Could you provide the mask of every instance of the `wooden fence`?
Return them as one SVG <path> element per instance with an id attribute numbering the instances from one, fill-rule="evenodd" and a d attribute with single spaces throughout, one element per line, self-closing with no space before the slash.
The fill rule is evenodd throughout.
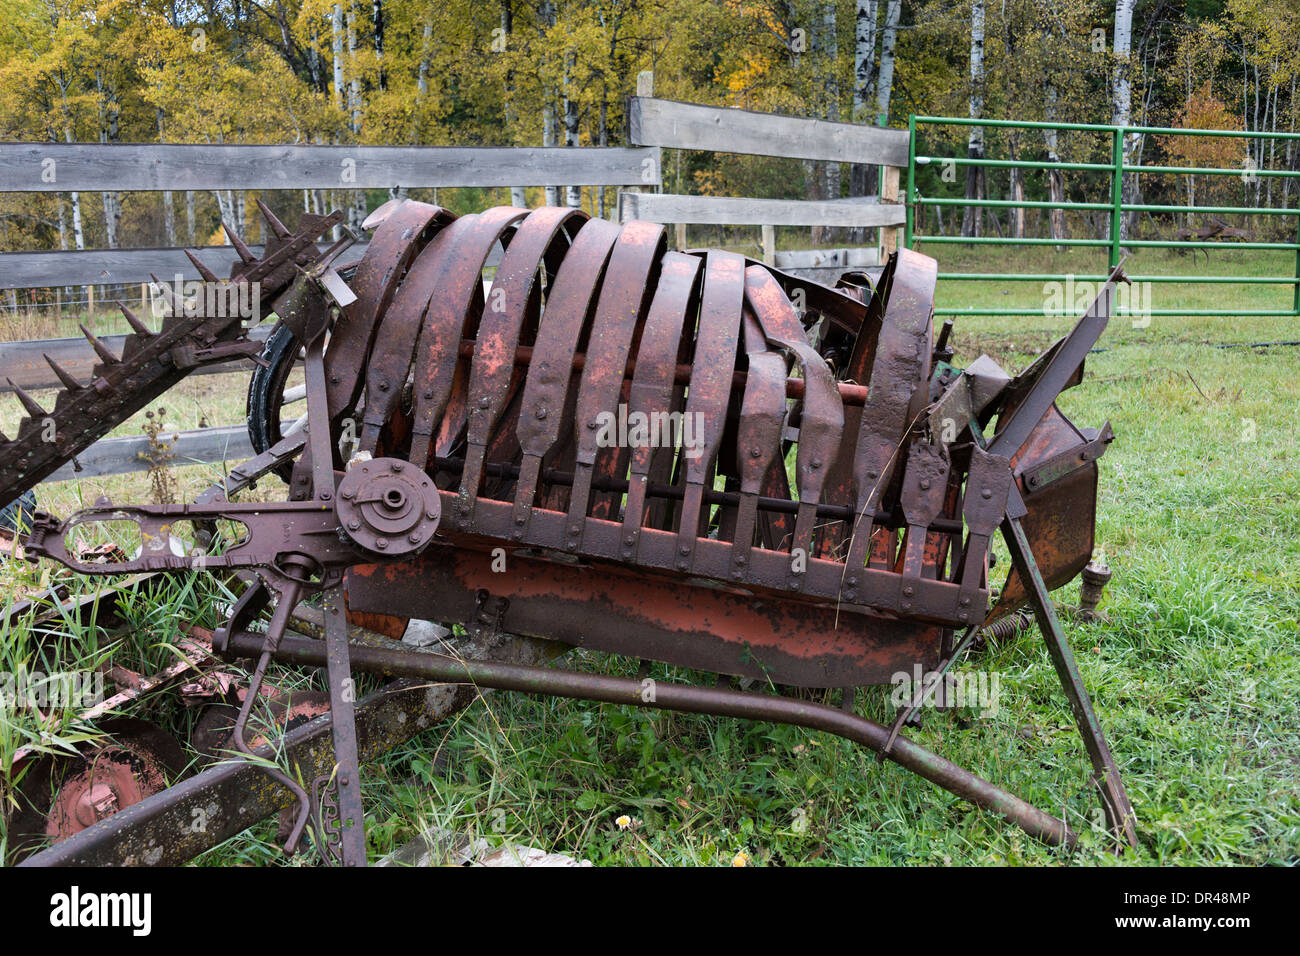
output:
<path id="1" fill-rule="evenodd" d="M 639 95 L 629 100 L 629 139 L 634 145 L 876 165 L 881 167 L 879 196 L 823 201 L 745 199 L 683 195 L 620 193 L 619 212 L 623 220 L 634 218 L 678 225 L 678 245 L 685 245 L 685 224 L 760 225 L 763 229 L 764 262 L 775 264 L 775 225 L 812 225 L 880 228 L 878 262 L 898 247 L 906 209 L 899 201 L 900 171 L 908 166 L 909 136 L 907 131 L 676 102 L 652 97 L 652 79 L 643 75 L 638 84 Z"/>

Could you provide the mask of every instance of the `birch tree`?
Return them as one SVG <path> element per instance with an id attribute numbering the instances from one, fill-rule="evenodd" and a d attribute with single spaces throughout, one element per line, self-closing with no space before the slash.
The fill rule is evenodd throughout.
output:
<path id="1" fill-rule="evenodd" d="M 985 80 L 984 59 L 985 25 L 985 0 L 972 0 L 971 7 L 970 79 L 969 116 L 973 119 L 982 118 L 984 107 L 983 93 Z M 979 237 L 982 232 L 983 210 L 976 206 L 964 206 L 963 210 L 962 235 L 968 237 Z M 965 195 L 966 200 L 983 199 L 983 167 L 970 164 L 967 168 Z M 983 127 L 972 125 L 968 138 L 967 151 L 969 159 L 982 160 L 985 152 Z"/>
<path id="2" fill-rule="evenodd" d="M 882 35 L 879 76 L 876 91 L 876 125 L 883 127 L 888 125 L 895 61 L 896 40 L 901 10 L 901 0 L 888 0 L 885 23 Z"/>
<path id="3" fill-rule="evenodd" d="M 1114 32 L 1113 37 L 1112 124 L 1126 128 L 1131 123 L 1131 92 L 1130 59 L 1132 28 L 1132 18 L 1136 0 L 1116 0 Z M 1125 134 L 1122 150 L 1124 164 L 1131 164 L 1141 140 L 1140 134 Z M 1136 175 L 1131 174 L 1122 176 L 1121 198 L 1125 202 L 1132 202 L 1136 183 Z M 1121 238 L 1127 233 L 1127 217 L 1120 216 Z"/>
<path id="4" fill-rule="evenodd" d="M 878 0 L 857 0 L 855 18 L 854 72 L 852 118 L 855 123 L 867 123 L 871 121 L 869 110 L 874 100 L 874 86 L 876 74 L 876 51 L 878 16 Z M 877 171 L 874 165 L 858 163 L 853 165 L 850 172 L 850 196 L 868 196 L 876 189 Z M 855 241 L 861 241 L 861 235 L 855 235 Z"/>

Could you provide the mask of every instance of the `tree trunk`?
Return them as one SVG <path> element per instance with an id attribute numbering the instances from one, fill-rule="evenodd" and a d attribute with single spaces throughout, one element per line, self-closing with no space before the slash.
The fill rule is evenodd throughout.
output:
<path id="1" fill-rule="evenodd" d="M 566 63 L 563 81 L 564 89 L 563 107 L 564 113 L 565 147 L 576 147 L 580 144 L 578 104 L 576 98 L 569 95 L 569 91 L 573 62 L 571 57 Z M 566 205 L 571 208 L 581 208 L 582 200 L 581 185 L 568 185 L 566 189 Z"/>
<path id="2" fill-rule="evenodd" d="M 374 46 L 378 71 L 377 83 L 380 90 L 386 90 L 386 76 L 384 68 L 383 48 L 384 32 L 384 18 L 382 0 L 372 0 L 372 25 Z"/>
<path id="3" fill-rule="evenodd" d="M 983 108 L 985 17 L 985 0 L 972 0 L 971 7 L 972 16 L 971 27 L 969 116 L 973 119 L 982 118 Z M 966 237 L 979 237 L 982 233 L 983 210 L 976 206 L 964 206 L 963 210 L 962 235 Z M 983 170 L 978 165 L 967 166 L 965 197 L 968 201 L 983 199 Z M 968 136 L 968 157 L 976 160 L 984 158 L 984 136 L 982 127 L 973 126 Z"/>
<path id="4" fill-rule="evenodd" d="M 1125 127 L 1131 124 L 1131 57 L 1132 17 L 1136 0 L 1116 0 L 1113 45 L 1114 62 L 1112 123 L 1117 126 Z M 1126 165 L 1132 163 L 1132 157 L 1140 142 L 1140 134 L 1126 134 L 1122 145 L 1123 161 Z M 1127 203 L 1133 201 L 1137 178 L 1130 174 L 1121 177 L 1121 200 Z M 1127 216 L 1120 216 L 1121 238 L 1128 232 Z"/>
<path id="5" fill-rule="evenodd" d="M 871 123 L 873 118 L 870 113 L 874 99 L 874 86 L 876 74 L 875 53 L 878 17 L 878 0 L 857 0 L 855 22 L 853 109 L 852 121 L 856 123 Z M 873 194 L 877 188 L 877 166 L 859 163 L 851 165 L 849 196 L 859 197 Z M 852 231 L 852 242 L 859 243 L 863 241 L 863 229 L 856 227 Z"/>
<path id="6" fill-rule="evenodd" d="M 331 19 L 331 45 L 333 65 L 334 103 L 339 110 L 344 110 L 343 42 L 343 12 L 341 3 L 335 3 L 332 8 Z"/>
<path id="7" fill-rule="evenodd" d="M 176 245 L 175 222 L 175 213 L 171 191 L 163 191 L 162 196 L 164 227 L 164 235 L 165 245 L 172 247 Z M 160 142 L 166 142 L 164 115 L 162 109 L 158 108 L 156 112 L 156 120 L 158 128 Z"/>
<path id="8" fill-rule="evenodd" d="M 1014 202 L 1024 202 L 1023 175 L 1021 168 L 1013 167 L 1009 169 L 1009 199 Z M 1025 209 L 1021 205 L 1008 208 L 1011 234 L 1016 238 L 1024 238 L 1025 232 Z M 1013 142 L 1009 149 L 1010 159 L 1014 161 L 1018 159 L 1018 151 Z"/>
<path id="9" fill-rule="evenodd" d="M 558 142 L 558 121 L 555 108 L 555 90 L 548 85 L 542 89 L 543 101 L 542 130 L 544 147 L 555 147 Z M 556 8 L 552 0 L 541 0 L 537 6 L 538 22 L 538 31 L 544 45 L 546 32 L 556 24 Z M 547 206 L 556 206 L 560 204 L 560 196 L 559 187 L 548 185 L 545 188 L 545 201 Z"/>
<path id="10" fill-rule="evenodd" d="M 430 67 L 429 61 L 432 48 L 432 19 L 425 21 L 423 29 L 423 37 L 421 58 L 419 62 L 417 78 L 417 93 L 419 98 L 425 97 L 428 92 L 428 74 Z"/>
<path id="11" fill-rule="evenodd" d="M 824 61 L 823 87 L 824 115 L 827 120 L 837 121 L 839 117 L 839 87 L 835 73 L 835 65 L 838 58 L 838 41 L 835 2 L 827 0 L 822 7 L 822 29 Z M 823 165 L 824 193 L 827 199 L 839 199 L 841 191 L 841 168 L 839 162 L 827 161 Z M 823 235 L 824 241 L 834 241 L 836 232 L 831 228 L 824 228 Z"/>
<path id="12" fill-rule="evenodd" d="M 1063 173 L 1060 169 L 1050 169 L 1048 173 L 1049 203 L 1064 203 Z M 1048 214 L 1051 238 L 1059 240 L 1065 238 L 1064 222 L 1065 209 L 1051 209 Z M 1058 148 L 1058 133 L 1056 129 L 1044 129 L 1044 138 L 1047 151 L 1047 158 L 1050 163 L 1060 163 Z M 1045 115 L 1049 121 L 1056 119 L 1057 91 L 1053 85 L 1047 84 Z M 1057 247 L 1057 251 L 1063 251 L 1065 247 Z"/>
<path id="13" fill-rule="evenodd" d="M 876 90 L 876 125 L 883 127 L 888 126 L 895 58 L 896 35 L 901 11 L 901 0 L 888 0 L 885 25 L 882 35 L 879 78 Z M 983 0 L 977 0 L 981 10 L 981 31 L 983 29 L 982 20 Z M 981 56 L 983 40 L 981 32 Z"/>

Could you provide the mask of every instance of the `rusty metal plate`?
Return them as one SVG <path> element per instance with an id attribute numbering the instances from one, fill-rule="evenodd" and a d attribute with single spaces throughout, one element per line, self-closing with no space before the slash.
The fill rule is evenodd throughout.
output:
<path id="1" fill-rule="evenodd" d="M 452 624 L 473 622 L 486 592 L 504 605 L 499 624 L 505 632 L 527 636 L 544 632 L 548 638 L 590 649 L 635 656 L 654 646 L 657 659 L 683 666 L 807 687 L 838 687 L 886 683 L 917 661 L 930 668 L 938 661 L 939 629 L 896 620 L 839 615 L 834 607 L 804 607 L 699 585 L 675 577 L 650 575 L 612 565 L 577 565 L 531 560 L 517 552 L 508 556 L 510 574 L 494 573 L 491 553 L 433 547 L 414 561 L 368 568 L 368 577 L 355 571 L 351 578 L 351 604 L 360 610 L 379 610 L 399 604 L 413 615 Z"/>

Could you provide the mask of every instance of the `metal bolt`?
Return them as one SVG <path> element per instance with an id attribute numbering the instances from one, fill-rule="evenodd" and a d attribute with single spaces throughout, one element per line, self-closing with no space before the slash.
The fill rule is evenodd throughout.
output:
<path id="1" fill-rule="evenodd" d="M 535 413 L 535 417 L 539 420 L 544 420 L 547 416 L 547 411 L 545 407 L 538 407 Z"/>
<path id="2" fill-rule="evenodd" d="M 914 588 L 909 585 L 903 588 L 903 594 L 908 597 L 912 596 L 914 592 Z"/>
<path id="3" fill-rule="evenodd" d="M 982 498 L 986 500 L 991 499 L 992 495 L 992 490 L 988 488 L 983 488 L 981 491 Z"/>
<path id="4" fill-rule="evenodd" d="M 355 496 L 355 490 L 349 487 L 343 489 L 341 493 L 341 497 L 346 500 L 352 500 Z"/>
<path id="5" fill-rule="evenodd" d="M 376 539 L 375 543 L 375 547 L 380 550 L 386 550 L 388 546 L 388 542 L 386 538 L 381 537 Z"/>
<path id="6" fill-rule="evenodd" d="M 919 486 L 921 490 L 929 490 L 931 486 L 931 481 L 927 478 L 920 480 Z"/>

